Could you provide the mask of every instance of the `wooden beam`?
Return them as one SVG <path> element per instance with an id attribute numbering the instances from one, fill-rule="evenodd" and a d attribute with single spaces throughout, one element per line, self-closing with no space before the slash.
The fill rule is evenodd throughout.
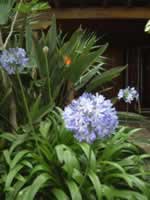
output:
<path id="1" fill-rule="evenodd" d="M 46 12 L 40 14 L 40 18 L 44 20 L 48 20 L 54 14 L 55 14 L 57 19 L 60 20 L 79 19 L 150 19 L 150 7 L 130 7 L 132 8 L 126 7 L 106 7 L 108 8 L 100 7 L 91 7 L 89 8 L 67 8 L 51 9 Z"/>

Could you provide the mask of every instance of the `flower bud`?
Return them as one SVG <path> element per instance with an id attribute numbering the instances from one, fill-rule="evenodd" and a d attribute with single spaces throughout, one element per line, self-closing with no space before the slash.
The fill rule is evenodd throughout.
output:
<path id="1" fill-rule="evenodd" d="M 43 53 L 47 54 L 49 50 L 50 49 L 46 46 L 44 46 L 43 49 Z"/>
<path id="2" fill-rule="evenodd" d="M 64 56 L 64 62 L 66 66 L 69 66 L 72 62 L 71 58 L 68 56 Z"/>

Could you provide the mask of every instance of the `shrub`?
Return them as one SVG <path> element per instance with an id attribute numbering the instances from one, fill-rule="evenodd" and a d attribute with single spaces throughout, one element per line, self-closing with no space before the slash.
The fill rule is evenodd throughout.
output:
<path id="1" fill-rule="evenodd" d="M 61 117 L 60 110 L 55 109 L 55 111 L 51 111 L 46 119 L 40 122 L 36 127 L 34 135 L 29 126 L 21 127 L 17 134 L 13 135 L 9 133 L 1 133 L 1 137 L 6 141 L 5 148 L 1 157 L 0 170 L 1 176 L 0 183 L 1 193 L 5 199 L 29 200 L 36 199 L 51 199 L 64 200 L 69 199 L 78 200 L 83 199 L 92 200 L 96 199 L 103 200 L 125 200 L 123 199 L 132 200 L 148 200 L 150 197 L 150 190 L 149 192 L 150 183 L 148 177 L 148 173 L 145 167 L 146 160 L 149 158 L 149 155 L 143 153 L 140 148 L 128 140 L 130 136 L 139 130 L 132 130 L 126 127 L 119 127 L 113 135 L 107 139 L 99 140 L 96 141 L 92 144 L 80 143 L 75 140 L 71 132 L 65 129 Z"/>

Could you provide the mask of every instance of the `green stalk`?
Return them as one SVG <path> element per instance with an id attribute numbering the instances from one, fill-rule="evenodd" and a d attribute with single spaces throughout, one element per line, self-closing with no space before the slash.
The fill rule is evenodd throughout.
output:
<path id="1" fill-rule="evenodd" d="M 30 114 L 29 109 L 26 98 L 24 91 L 24 90 L 21 79 L 20 80 L 20 76 L 17 69 L 16 68 L 16 73 L 19 84 L 21 90 L 21 94 L 23 99 L 23 101 L 26 111 L 27 118 L 30 126 L 31 128 L 32 135 L 35 140 L 35 141 L 39 155 L 40 155 L 40 152 L 38 143 L 34 127 L 33 126 L 32 120 Z"/>
<path id="2" fill-rule="evenodd" d="M 89 154 L 88 158 L 88 162 L 85 173 L 83 179 L 84 180 L 80 183 L 79 187 L 80 189 L 83 185 L 85 181 L 89 171 L 91 162 L 92 146 L 90 144 Z"/>
<path id="3" fill-rule="evenodd" d="M 9 115 L 9 119 L 12 126 L 13 130 L 16 130 L 18 126 L 17 121 L 17 110 L 15 96 L 13 90 L 12 91 L 10 95 L 10 100 L 9 111 L 10 109 Z"/>
<path id="4" fill-rule="evenodd" d="M 21 93 L 23 100 L 26 112 L 27 118 L 29 122 L 31 128 L 34 133 L 34 128 L 32 122 L 32 121 L 29 110 L 27 102 L 24 91 L 21 79 L 20 80 L 20 76 L 17 69 L 16 72 L 16 73 L 19 84 L 21 91 Z"/>
<path id="5" fill-rule="evenodd" d="M 50 77 L 49 68 L 47 56 L 47 52 L 44 52 L 44 54 L 46 65 L 47 79 L 48 86 L 47 84 L 48 88 L 48 92 L 50 104 L 52 105 L 52 101 L 53 103 L 52 99 L 51 88 L 51 84 Z"/>

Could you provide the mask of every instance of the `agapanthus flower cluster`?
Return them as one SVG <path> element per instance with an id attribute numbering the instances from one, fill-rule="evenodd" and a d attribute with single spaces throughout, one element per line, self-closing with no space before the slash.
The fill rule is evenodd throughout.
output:
<path id="1" fill-rule="evenodd" d="M 120 89 L 118 95 L 118 99 L 123 99 L 126 103 L 130 103 L 134 100 L 136 100 L 137 101 L 139 97 L 139 93 L 135 89 L 134 87 L 129 87 L 128 85 L 128 87 L 124 89 Z"/>
<path id="2" fill-rule="evenodd" d="M 4 70 L 7 71 L 8 74 L 14 74 L 16 70 L 16 68 L 19 72 L 23 71 L 24 68 L 27 64 L 29 59 L 27 57 L 25 50 L 22 48 L 10 48 L 7 50 L 3 50 L 0 54 L 0 66 L 3 67 Z"/>
<path id="3" fill-rule="evenodd" d="M 112 134 L 116 128 L 118 124 L 118 120 L 117 113 L 110 100 L 106 100 L 104 96 L 98 94 L 94 95 L 90 93 L 85 93 L 77 99 L 72 101 L 72 103 L 66 107 L 65 108 L 63 112 L 63 116 L 66 128 L 73 132 L 74 136 L 77 140 L 81 142 L 84 141 L 88 143 L 92 143 L 93 142 L 97 139 L 101 139 L 106 137 Z"/>

